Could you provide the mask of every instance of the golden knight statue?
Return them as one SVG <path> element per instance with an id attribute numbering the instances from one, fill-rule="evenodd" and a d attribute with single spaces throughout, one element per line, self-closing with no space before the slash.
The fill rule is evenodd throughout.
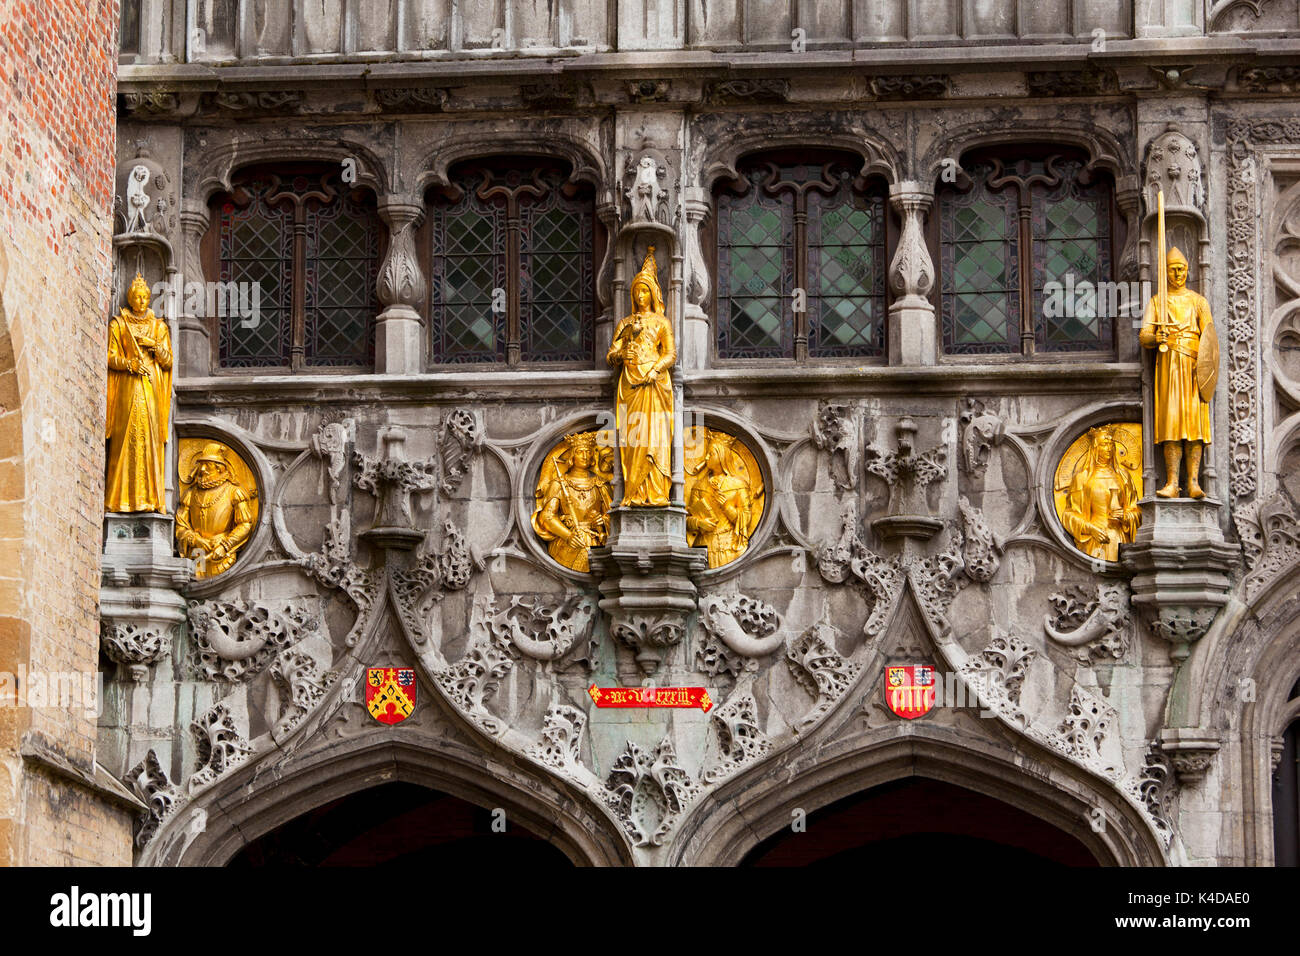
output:
<path id="1" fill-rule="evenodd" d="M 1059 515 L 1064 526 L 1080 549 L 1091 557 L 1117 562 L 1120 543 L 1132 543 L 1141 517 L 1139 505 L 1141 473 L 1136 467 L 1126 468 L 1122 460 L 1125 450 L 1124 425 L 1106 425 L 1091 429 L 1084 438 L 1087 450 L 1072 462 L 1064 459 L 1058 471 L 1056 484 Z"/>
<path id="2" fill-rule="evenodd" d="M 1188 497 L 1199 498 L 1205 496 L 1199 482 L 1203 449 L 1211 440 L 1209 404 L 1217 382 L 1219 363 L 1217 335 L 1207 299 L 1186 287 L 1188 261 L 1177 247 L 1165 252 L 1163 193 L 1158 194 L 1158 292 L 1148 303 L 1139 339 L 1143 347 L 1157 349 L 1154 391 L 1154 442 L 1162 444 L 1167 481 L 1155 494 L 1167 498 L 1180 496 L 1180 467 L 1185 451 Z"/>
<path id="3" fill-rule="evenodd" d="M 165 497 L 164 458 L 169 426 L 172 356 L 169 328 L 149 307 L 150 289 L 144 278 L 138 273 L 128 290 L 128 305 L 109 321 L 106 437 L 107 441 L 105 503 L 107 513 L 151 512 L 166 513 Z"/>
<path id="4" fill-rule="evenodd" d="M 609 528 L 608 515 L 611 503 L 612 447 L 600 444 L 598 432 L 571 434 L 545 458 L 539 477 L 531 523 L 537 535 L 549 543 L 548 552 L 559 563 L 574 570 L 584 572 L 589 570 L 588 549 L 605 543 Z"/>
<path id="5" fill-rule="evenodd" d="M 733 561 L 745 552 L 761 517 L 763 506 L 763 489 L 760 478 L 754 474 L 736 449 L 736 437 L 719 431 L 708 430 L 703 457 L 688 465 L 687 473 L 696 479 L 692 484 L 687 501 L 687 529 L 693 546 L 707 548 L 708 567 L 716 568 Z"/>
<path id="6" fill-rule="evenodd" d="M 251 534 L 255 518 L 253 499 L 256 490 L 242 488 L 233 474 L 225 447 L 216 442 L 207 442 L 193 460 L 189 474 L 182 477 L 188 488 L 183 488 L 175 519 L 176 537 L 181 556 L 199 558 L 196 578 L 212 577 L 229 569 L 236 561 L 238 549 L 246 543 Z"/>
<path id="7" fill-rule="evenodd" d="M 677 358 L 672 326 L 664 311 L 664 302 L 658 281 L 654 249 L 652 245 L 630 287 L 634 311 L 619 322 L 606 359 L 611 366 L 622 366 L 615 398 L 622 470 L 624 505 L 668 505 L 670 497 L 673 414 L 673 395 L 670 370 Z"/>

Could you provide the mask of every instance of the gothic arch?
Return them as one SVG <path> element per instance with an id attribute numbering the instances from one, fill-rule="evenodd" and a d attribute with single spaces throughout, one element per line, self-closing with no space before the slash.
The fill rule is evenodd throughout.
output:
<path id="1" fill-rule="evenodd" d="M 589 183 L 599 192 L 609 185 L 608 171 L 600 152 L 585 138 L 565 129 L 549 129 L 544 132 L 507 127 L 501 129 L 462 131 L 449 141 L 440 143 L 431 150 L 424 153 L 416 166 L 415 192 L 418 196 L 431 186 L 448 184 L 449 169 L 459 162 L 501 155 L 525 155 L 562 158 L 570 164 L 572 180 Z M 521 149 L 521 133 L 526 143 L 534 144 Z"/>
<path id="2" fill-rule="evenodd" d="M 1080 840 L 1101 864 L 1115 866 L 1164 866 L 1166 858 L 1147 825 L 1134 808 L 1117 793 L 1093 786 L 1078 770 L 1054 758 L 1018 761 L 1014 752 L 1001 747 L 972 748 L 970 734 L 916 722 L 907 736 L 846 741 L 820 752 L 818 763 L 801 767 L 802 760 L 788 760 L 786 771 L 764 765 L 761 775 L 744 775 L 721 788 L 704 810 L 688 821 L 678 841 L 674 864 L 734 866 L 762 842 L 790 825 L 795 808 L 810 814 L 841 799 L 902 778 L 917 776 L 949 783 L 989 796 L 1025 811 Z M 1108 824 L 1097 833 L 1088 822 L 1098 808 Z"/>
<path id="3" fill-rule="evenodd" d="M 862 159 L 861 175 L 881 175 L 890 185 L 902 180 L 902 163 L 896 151 L 888 142 L 862 127 L 855 125 L 845 132 L 830 132 L 822 128 L 801 130 L 796 117 L 784 117 L 788 122 L 765 129 L 746 128 L 732 131 L 713 141 L 699 153 L 699 163 L 694 171 L 698 176 L 698 185 L 709 191 L 719 179 L 738 177 L 737 163 L 747 155 L 783 148 L 806 148 L 831 149 L 854 153 Z M 689 182 L 691 178 L 688 172 L 683 181 Z"/>
<path id="4" fill-rule="evenodd" d="M 1058 143 L 1082 149 L 1090 158 L 1087 170 L 1105 170 L 1115 179 L 1117 189 L 1122 187 L 1122 177 L 1132 176 L 1135 182 L 1139 172 L 1136 155 L 1125 149 L 1111 132 L 1092 124 L 1081 124 L 1059 121 L 1037 122 L 1029 118 L 1021 118 L 1014 129 L 1001 128 L 990 130 L 986 122 L 967 124 L 936 140 L 921 157 L 918 166 L 922 180 L 931 186 L 937 182 L 947 159 L 958 159 L 967 152 L 983 147 L 1003 146 L 1019 143 Z"/>
<path id="5" fill-rule="evenodd" d="M 384 782 L 407 782 L 442 791 L 482 807 L 505 809 L 506 817 L 553 844 L 578 866 L 632 865 L 626 845 L 608 818 L 586 807 L 587 799 L 577 792 L 558 788 L 554 778 L 521 765 L 486 761 L 477 749 L 441 740 L 437 751 L 418 738 L 393 740 L 393 731 L 379 727 L 354 738 L 332 741 L 295 756 L 250 781 L 245 775 L 233 773 L 180 809 L 143 853 L 138 865 L 216 866 L 226 864 L 246 845 L 295 818 L 325 804 Z"/>
<path id="6" fill-rule="evenodd" d="M 368 187 L 379 199 L 387 194 L 391 174 L 377 154 L 369 147 L 353 141 L 317 142 L 307 139 L 280 139 L 247 143 L 235 139 L 200 152 L 201 160 L 192 176 L 186 172 L 184 195 L 189 204 L 205 208 L 209 199 L 217 192 L 233 190 L 233 177 L 241 168 L 276 162 L 329 162 L 341 165 L 349 159 L 356 162 L 356 184 Z"/>

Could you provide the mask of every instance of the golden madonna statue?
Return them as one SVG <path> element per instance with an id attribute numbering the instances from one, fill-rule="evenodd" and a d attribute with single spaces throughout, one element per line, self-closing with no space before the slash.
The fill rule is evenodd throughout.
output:
<path id="1" fill-rule="evenodd" d="M 228 570 L 236 561 L 238 549 L 248 541 L 257 519 L 256 482 L 249 467 L 232 451 L 220 443 L 198 439 L 183 439 L 180 444 L 179 464 L 181 481 L 180 501 L 175 518 L 175 534 L 181 556 L 199 558 L 195 578 L 208 578 Z"/>
<path id="2" fill-rule="evenodd" d="M 1143 347 L 1157 349 L 1154 390 L 1154 442 L 1162 444 L 1167 481 L 1155 494 L 1162 497 L 1180 496 L 1180 466 L 1185 450 L 1188 498 L 1204 497 L 1199 481 L 1203 447 L 1211 441 L 1209 402 L 1217 382 L 1220 352 L 1208 300 L 1186 287 L 1189 263 L 1177 247 L 1165 254 L 1163 193 L 1158 195 L 1158 292 L 1148 303 L 1139 337 Z"/>
<path id="3" fill-rule="evenodd" d="M 142 276 L 138 273 L 128 291 L 128 305 L 109 321 L 106 439 L 107 445 L 105 511 L 118 513 L 147 512 L 165 513 L 164 455 L 170 415 L 172 354 L 168 325 L 149 308 L 150 288 Z"/>
<path id="4" fill-rule="evenodd" d="M 707 548 L 708 567 L 716 568 L 733 561 L 745 552 L 762 515 L 764 504 L 764 490 L 760 471 L 749 449 L 730 434 L 698 427 L 692 430 L 690 448 L 701 450 L 696 454 L 687 453 L 687 530 L 691 546 Z"/>
<path id="5" fill-rule="evenodd" d="M 1080 550 L 1094 558 L 1117 561 L 1120 543 L 1132 543 L 1141 515 L 1138 504 L 1142 490 L 1140 452 L 1142 427 L 1137 424 L 1115 424 L 1092 428 L 1071 445 L 1058 466 L 1055 482 L 1055 500 L 1058 516 Z"/>
<path id="6" fill-rule="evenodd" d="M 613 462 L 612 435 L 593 431 L 569 435 L 544 458 L 536 489 L 535 507 L 530 522 L 538 535 L 549 543 L 548 552 L 559 563 L 574 570 L 585 572 L 589 570 L 588 549 L 605 543 L 609 530 L 608 515 L 610 507 Z"/>
<path id="7" fill-rule="evenodd" d="M 607 358 L 608 364 L 621 367 L 616 396 L 616 410 L 622 471 L 624 505 L 668 505 L 670 497 L 673 414 L 673 392 L 669 371 L 677 359 L 672 326 L 664 310 L 664 302 L 658 281 L 654 249 L 652 245 L 630 287 L 634 311 L 619 322 Z"/>

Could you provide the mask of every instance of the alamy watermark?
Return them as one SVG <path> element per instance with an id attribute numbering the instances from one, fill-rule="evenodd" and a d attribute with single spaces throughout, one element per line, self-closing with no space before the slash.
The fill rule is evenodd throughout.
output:
<path id="1" fill-rule="evenodd" d="M 182 283 L 178 275 L 171 280 L 162 280 L 151 288 L 152 301 L 166 300 L 169 314 L 176 314 L 178 304 L 183 308 L 185 314 L 197 317 L 238 318 L 242 329 L 254 329 L 260 324 L 262 291 L 260 281 L 192 281 Z"/>
<path id="2" fill-rule="evenodd" d="M 54 708 L 71 711 L 80 710 L 86 718 L 98 718 L 102 711 L 103 687 L 103 673 L 98 671 L 50 671 L 30 670 L 24 665 L 20 665 L 16 672 L 0 671 L 0 707 Z"/>

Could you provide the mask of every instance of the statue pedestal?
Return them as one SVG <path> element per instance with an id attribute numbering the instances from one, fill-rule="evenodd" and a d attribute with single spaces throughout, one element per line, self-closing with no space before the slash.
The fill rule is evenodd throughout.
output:
<path id="1" fill-rule="evenodd" d="M 168 655 L 186 617 L 186 602 L 179 590 L 193 578 L 193 561 L 175 556 L 173 517 L 154 513 L 105 515 L 105 543 L 102 561 L 100 607 L 102 647 L 109 658 L 124 666 L 136 682 L 147 679 L 150 666 Z"/>
<path id="2" fill-rule="evenodd" d="M 610 534 L 605 546 L 589 550 L 590 570 L 600 578 L 600 608 L 609 615 L 611 634 L 635 650 L 637 663 L 647 676 L 656 672 L 668 648 L 682 641 L 688 616 L 696 611 L 698 593 L 693 579 L 708 566 L 704 549 L 688 547 L 686 539 L 686 509 L 679 507 L 619 507 L 610 510 Z"/>
<path id="3" fill-rule="evenodd" d="M 1133 543 L 1121 547 L 1121 559 L 1126 569 L 1134 572 L 1132 605 L 1146 618 L 1154 634 L 1172 643 L 1171 658 L 1179 662 L 1187 657 L 1191 643 L 1201 638 L 1209 629 L 1220 608 L 1227 603 L 1231 586 L 1229 572 L 1239 551 L 1225 543 L 1219 523 L 1220 502 L 1215 499 L 1167 499 L 1146 496 L 1139 504 L 1143 515 Z"/>

